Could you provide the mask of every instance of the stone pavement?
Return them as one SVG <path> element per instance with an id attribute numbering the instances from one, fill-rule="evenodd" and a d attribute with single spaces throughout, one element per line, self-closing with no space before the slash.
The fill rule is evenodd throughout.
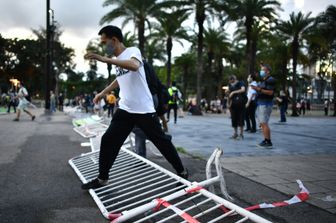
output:
<path id="1" fill-rule="evenodd" d="M 0 215 L 1 223 L 14 222 L 37 223 L 35 222 L 52 223 L 77 222 L 85 223 L 92 222 L 108 222 L 102 216 L 93 200 L 88 193 L 81 190 L 79 179 L 67 163 L 69 159 L 90 151 L 87 147 L 81 147 L 80 143 L 87 141 L 73 131 L 70 118 L 59 112 L 50 116 L 44 115 L 42 110 L 36 109 L 31 111 L 38 116 L 33 123 L 25 113 L 20 122 L 13 122 L 14 114 L 0 116 L 0 188 Z M 188 132 L 184 135 L 174 135 L 174 141 L 182 140 L 182 147 L 184 143 L 189 143 L 196 152 L 200 147 L 206 159 L 209 157 L 205 155 L 212 152 L 215 145 L 226 145 L 226 152 L 231 154 L 229 158 L 240 158 L 242 153 L 249 151 L 261 152 L 254 147 L 243 148 L 240 152 L 235 153 L 235 148 L 224 143 L 230 142 L 232 146 L 236 144 L 238 149 L 239 142 L 226 140 L 230 134 L 226 116 L 207 116 L 203 117 L 189 117 L 180 120 L 176 127 L 171 128 L 171 132 L 184 130 L 187 125 L 197 136 L 201 135 L 203 139 L 203 144 L 197 141 L 193 142 L 196 137 Z M 234 203 L 246 207 L 262 201 L 279 201 L 288 199 L 288 195 L 277 191 L 268 186 L 226 169 L 225 176 L 229 192 L 235 199 Z M 273 222 L 284 223 L 292 222 L 299 223 L 309 223 L 336 222 L 336 215 L 307 203 L 302 203 L 291 207 L 287 207 L 256 211 L 255 213 L 264 217 Z M 190 169 L 190 180 L 200 181 L 205 179 L 205 161 L 181 155 L 182 161 Z M 211 135 L 202 135 L 208 129 L 202 129 L 208 123 L 225 127 L 221 129 L 214 129 L 221 131 L 221 140 L 215 138 Z M 154 157 L 148 157 L 153 161 L 172 171 L 172 169 L 165 159 Z M 257 137 L 247 136 L 250 140 L 245 139 L 244 143 L 253 145 Z M 257 158 L 263 153 L 258 153 Z M 196 128 L 202 130 L 197 132 Z M 285 149 L 281 152 L 286 153 Z"/>
<path id="2" fill-rule="evenodd" d="M 278 123 L 278 114 L 275 112 L 271 118 L 270 124 L 272 132 L 273 149 L 267 150 L 256 147 L 256 144 L 262 140 L 261 132 L 255 134 L 245 133 L 245 140 L 239 141 L 228 139 L 233 134 L 228 115 L 221 114 L 217 115 L 207 114 L 203 116 L 187 116 L 178 120 L 177 124 L 169 124 L 170 132 L 173 136 L 173 140 L 176 146 L 180 146 L 191 153 L 206 157 L 212 152 L 215 147 L 223 148 L 224 152 L 224 157 L 223 164 L 225 168 L 235 173 L 283 193 L 289 196 L 297 193 L 299 189 L 295 179 L 301 179 L 312 195 L 308 202 L 335 214 L 336 212 L 336 141 L 335 137 L 336 129 L 336 118 L 332 117 L 314 116 L 298 117 L 296 118 L 288 117 L 288 122 L 285 124 Z"/>

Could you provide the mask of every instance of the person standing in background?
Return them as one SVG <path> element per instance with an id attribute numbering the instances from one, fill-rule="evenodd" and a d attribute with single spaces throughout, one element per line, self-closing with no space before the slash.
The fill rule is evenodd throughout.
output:
<path id="1" fill-rule="evenodd" d="M 250 86 L 255 90 L 256 90 L 258 94 L 257 99 L 257 116 L 263 132 L 264 140 L 256 146 L 262 148 L 266 148 L 270 149 L 274 146 L 271 141 L 271 131 L 268 123 L 272 112 L 275 86 L 276 82 L 274 78 L 270 74 L 271 68 L 268 64 L 264 64 L 261 66 L 260 77 L 263 81 L 257 86 Z"/>
<path id="2" fill-rule="evenodd" d="M 245 117 L 246 125 L 246 130 L 244 131 L 250 131 L 248 132 L 255 133 L 256 131 L 256 120 L 255 116 L 256 106 L 256 102 L 257 92 L 250 86 L 257 86 L 256 77 L 255 75 L 249 75 L 247 80 L 248 82 L 247 100 L 248 100 L 245 106 L 246 108 L 246 113 Z"/>

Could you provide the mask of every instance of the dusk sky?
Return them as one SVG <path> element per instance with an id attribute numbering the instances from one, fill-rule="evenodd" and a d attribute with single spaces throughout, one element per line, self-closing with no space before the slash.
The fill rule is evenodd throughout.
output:
<path id="1" fill-rule="evenodd" d="M 102 7 L 104 0 L 51 0 L 51 7 L 55 13 L 55 19 L 61 26 L 63 33 L 60 40 L 67 46 L 75 49 L 76 56 L 74 60 L 77 65 L 76 70 L 81 71 L 87 71 L 89 67 L 86 61 L 83 60 L 83 55 L 88 42 L 93 38 L 98 38 L 97 33 L 100 28 L 99 21 L 112 7 Z M 38 0 L 18 0 L 14 1 L 10 0 L 0 0 L 0 32 L 3 37 L 8 38 L 35 38 L 30 29 L 36 29 L 46 26 L 45 18 L 46 16 L 46 1 Z M 279 13 L 281 19 L 288 19 L 289 15 L 292 11 L 296 12 L 301 11 L 304 13 L 311 11 L 313 16 L 315 16 L 326 9 L 328 5 L 335 4 L 335 0 L 281 0 L 282 7 L 283 11 Z M 177 56 L 188 50 L 187 43 L 184 48 L 178 44 L 174 44 L 173 52 L 173 56 Z M 106 66 L 100 64 L 98 72 L 106 74 Z M 131 24 L 124 28 L 129 31 L 135 30 Z M 117 20 L 111 24 L 120 26 L 122 20 Z M 193 27 L 193 21 L 190 21 L 190 26 Z"/>

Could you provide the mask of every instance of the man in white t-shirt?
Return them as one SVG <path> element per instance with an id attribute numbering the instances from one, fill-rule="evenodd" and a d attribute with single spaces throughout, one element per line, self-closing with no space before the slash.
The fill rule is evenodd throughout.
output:
<path id="1" fill-rule="evenodd" d="M 30 103 L 26 98 L 28 96 L 28 92 L 26 88 L 24 87 L 23 83 L 19 83 L 18 88 L 19 86 L 19 92 L 18 90 L 17 98 L 19 99 L 19 103 L 17 109 L 16 118 L 12 121 L 19 121 L 21 112 L 22 111 L 26 112 L 29 116 L 31 116 L 32 121 L 36 120 L 35 119 L 35 115 L 34 115 L 27 110 L 27 108 Z"/>
<path id="2" fill-rule="evenodd" d="M 147 84 L 141 53 L 139 49 L 135 47 L 126 48 L 123 43 L 123 36 L 121 31 L 118 27 L 112 26 L 105 26 L 98 33 L 101 37 L 101 42 L 106 48 L 107 55 L 112 56 L 116 56 L 116 58 L 107 57 L 92 53 L 85 54 L 84 58 L 91 60 L 93 59 L 104 63 L 111 64 L 116 66 L 116 79 L 107 87 L 95 96 L 92 102 L 97 103 L 107 94 L 119 86 L 120 90 L 119 97 L 120 97 L 119 108 L 114 115 L 110 125 L 102 137 L 99 158 L 99 174 L 97 178 L 81 186 L 85 190 L 97 188 L 104 186 L 113 181 L 113 179 L 109 179 L 109 172 L 116 158 L 123 143 L 135 125 L 141 129 L 160 151 L 163 155 L 171 164 L 176 171 L 178 175 L 184 178 L 188 178 L 188 172 L 184 167 L 170 137 L 164 134 L 155 111 L 152 96 Z"/>

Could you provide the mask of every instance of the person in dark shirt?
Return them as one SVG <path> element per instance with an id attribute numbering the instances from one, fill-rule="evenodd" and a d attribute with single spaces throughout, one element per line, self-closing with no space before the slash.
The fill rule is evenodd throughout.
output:
<path id="1" fill-rule="evenodd" d="M 246 99 L 247 99 L 245 91 L 245 87 L 243 83 L 242 82 L 237 80 L 236 76 L 232 75 L 229 78 L 229 84 L 230 82 L 229 90 L 230 94 L 229 95 L 229 103 L 231 118 L 232 126 L 234 130 L 234 135 L 230 137 L 233 139 L 240 140 L 244 138 L 243 133 L 244 123 L 245 105 L 247 101 Z M 238 126 L 240 129 L 240 133 L 238 136 Z"/>
<path id="2" fill-rule="evenodd" d="M 285 93 L 283 92 L 285 91 L 280 91 L 280 96 L 275 99 L 278 101 L 280 110 L 280 122 L 286 122 L 286 110 L 288 106 L 288 99 Z"/>
<path id="3" fill-rule="evenodd" d="M 268 64 L 263 64 L 259 75 L 262 80 L 259 86 L 250 86 L 258 92 L 257 99 L 257 116 L 260 124 L 262 128 L 264 139 L 261 143 L 258 144 L 258 147 L 271 149 L 273 145 L 271 141 L 271 133 L 270 128 L 268 124 L 270 116 L 272 112 L 274 94 L 275 84 L 275 80 L 270 74 L 271 68 Z"/>

